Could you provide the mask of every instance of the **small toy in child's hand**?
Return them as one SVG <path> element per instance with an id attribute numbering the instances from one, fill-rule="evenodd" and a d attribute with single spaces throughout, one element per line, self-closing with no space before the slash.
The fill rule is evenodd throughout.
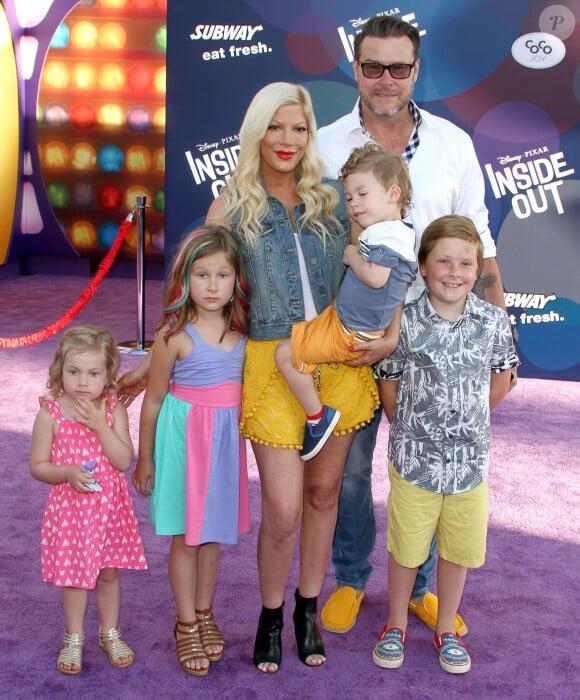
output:
<path id="1" fill-rule="evenodd" d="M 81 472 L 87 473 L 93 472 L 96 466 L 96 460 L 92 459 L 86 461 L 82 468 L 81 467 Z M 86 484 L 88 488 L 95 492 L 100 492 L 103 490 L 101 486 L 95 478 L 92 483 Z"/>

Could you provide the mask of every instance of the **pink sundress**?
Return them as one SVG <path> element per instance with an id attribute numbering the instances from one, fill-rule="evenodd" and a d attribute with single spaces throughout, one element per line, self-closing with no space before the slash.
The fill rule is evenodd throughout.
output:
<path id="1" fill-rule="evenodd" d="M 43 580 L 60 587 L 91 589 L 95 587 L 100 570 L 107 567 L 140 570 L 146 569 L 147 565 L 138 525 L 133 509 L 129 488 L 124 474 L 113 467 L 103 452 L 95 432 L 78 422 L 64 418 L 57 401 L 42 397 L 40 401 L 41 406 L 46 407 L 59 427 L 52 446 L 51 461 L 58 466 L 83 465 L 89 458 L 96 461 L 94 476 L 103 488 L 102 492 L 80 493 L 67 483 L 52 484 L 47 501 L 41 529 L 41 559 Z M 118 402 L 116 394 L 107 398 L 106 409 L 107 421 L 111 426 L 113 410 Z"/>

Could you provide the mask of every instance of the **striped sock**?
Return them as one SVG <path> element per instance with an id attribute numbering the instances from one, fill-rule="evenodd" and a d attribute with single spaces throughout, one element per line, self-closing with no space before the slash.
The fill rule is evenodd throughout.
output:
<path id="1" fill-rule="evenodd" d="M 319 412 L 315 414 L 306 416 L 306 420 L 309 424 L 313 426 L 317 425 L 320 421 L 323 415 L 324 410 L 322 407 Z"/>

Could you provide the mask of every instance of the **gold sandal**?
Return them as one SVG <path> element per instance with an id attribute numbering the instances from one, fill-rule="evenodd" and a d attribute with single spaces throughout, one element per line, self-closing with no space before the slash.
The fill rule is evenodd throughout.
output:
<path id="1" fill-rule="evenodd" d="M 225 643 L 214 620 L 212 608 L 205 610 L 196 610 L 196 617 L 199 627 L 199 634 L 202 646 L 210 662 L 215 662 L 220 660 L 224 654 Z M 221 646 L 221 650 L 213 654 L 209 654 L 208 647 Z"/>
<path id="2" fill-rule="evenodd" d="M 69 675 L 76 675 L 80 673 L 82 669 L 82 652 L 85 639 L 84 632 L 78 633 L 70 633 L 66 632 L 64 636 L 64 645 L 58 656 L 57 663 L 57 668 L 61 673 Z M 71 666 L 76 666 L 76 669 L 70 668 Z M 67 665 L 69 668 L 62 668 Z"/>
<path id="3" fill-rule="evenodd" d="M 196 668 L 188 665 L 190 661 L 209 659 L 200 640 L 200 630 L 198 621 L 189 622 L 183 621 L 177 618 L 174 629 L 174 638 L 175 636 L 179 662 L 183 670 L 190 675 L 201 677 L 207 675 L 209 670 L 209 663 L 207 667 Z"/>
<path id="4" fill-rule="evenodd" d="M 99 647 L 107 654 L 109 662 L 116 668 L 125 668 L 131 665 L 134 661 L 134 652 L 121 638 L 121 632 L 119 626 L 109 629 L 103 632 L 99 627 Z M 121 662 L 120 659 L 126 659 Z"/>

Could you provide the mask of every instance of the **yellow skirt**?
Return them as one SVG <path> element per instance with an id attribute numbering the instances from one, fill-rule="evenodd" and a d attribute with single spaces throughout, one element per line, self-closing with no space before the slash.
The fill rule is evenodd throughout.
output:
<path id="1" fill-rule="evenodd" d="M 305 413 L 276 367 L 274 353 L 279 340 L 256 341 L 248 340 L 246 347 L 244 368 L 241 431 L 245 437 L 256 443 L 286 448 L 301 449 L 304 431 Z M 312 375 L 322 403 L 341 411 L 341 417 L 334 432 L 337 436 L 357 429 L 370 421 L 379 405 L 378 390 L 370 367 L 351 367 L 341 364 L 322 364 Z"/>

